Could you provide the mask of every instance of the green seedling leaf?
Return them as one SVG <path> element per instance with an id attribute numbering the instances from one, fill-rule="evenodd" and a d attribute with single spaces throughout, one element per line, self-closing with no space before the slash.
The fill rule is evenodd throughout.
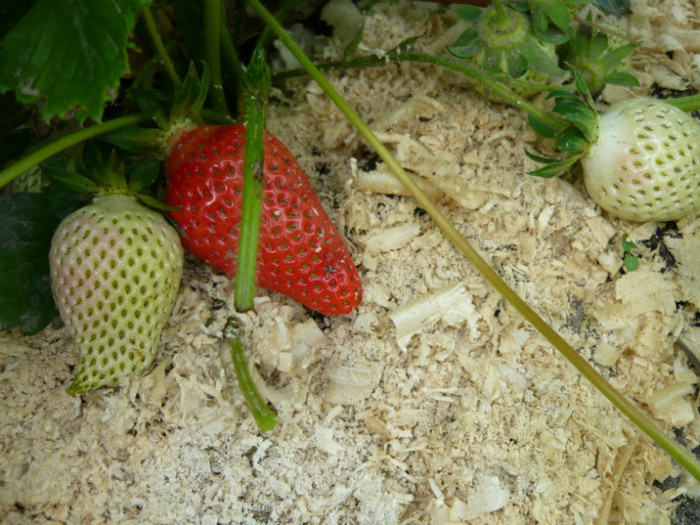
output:
<path id="1" fill-rule="evenodd" d="M 455 11 L 460 18 L 465 21 L 470 23 L 474 23 L 478 22 L 483 13 L 483 9 L 475 6 L 467 5 L 455 5 L 454 7 Z"/>
<path id="2" fill-rule="evenodd" d="M 5 36 L 0 44 L 0 91 L 14 91 L 18 99 L 25 103 L 43 102 L 41 114 L 46 121 L 57 116 L 65 119 L 73 109 L 79 123 L 89 117 L 99 121 L 110 89 L 117 88 L 121 77 L 128 68 L 127 39 L 135 24 L 135 12 L 148 3 L 143 0 L 39 0 Z"/>
<path id="3" fill-rule="evenodd" d="M 628 240 L 628 235 L 623 233 L 621 240 L 621 245 L 624 251 L 623 264 L 627 271 L 632 271 L 638 268 L 639 264 L 639 258 L 631 253 L 631 249 L 632 250 L 638 246 L 633 242 Z"/>
<path id="4" fill-rule="evenodd" d="M 4 225 L 0 230 L 0 295 L 0 330 L 6 330 L 18 326 L 23 334 L 34 334 L 46 327 L 57 314 L 50 283 L 49 264 L 48 256 L 53 233 L 61 220 L 84 202 L 80 197 L 67 193 L 20 193 L 9 195 L 0 195 L 0 222 Z"/>
<path id="5" fill-rule="evenodd" d="M 628 233 L 627 235 L 626 233 L 622 235 L 621 241 L 621 245 L 623 249 L 624 252 L 629 252 L 633 249 L 637 247 L 637 245 L 633 242 L 629 240 L 628 239 Z"/>

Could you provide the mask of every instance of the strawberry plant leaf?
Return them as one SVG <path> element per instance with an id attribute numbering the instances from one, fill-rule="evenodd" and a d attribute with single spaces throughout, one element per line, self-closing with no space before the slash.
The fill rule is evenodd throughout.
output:
<path id="1" fill-rule="evenodd" d="M 622 72 L 618 72 L 609 74 L 606 78 L 606 82 L 610 84 L 626 87 L 634 87 L 639 86 L 639 82 L 637 78 L 633 75 L 628 73 Z"/>
<path id="2" fill-rule="evenodd" d="M 172 123 L 180 122 L 186 119 L 192 112 L 192 110 L 199 111 L 203 105 L 207 95 L 209 83 L 209 74 L 208 69 L 204 63 L 201 80 L 199 77 L 194 63 L 190 63 L 189 71 L 182 84 L 176 91 L 171 112 L 170 121 Z"/>
<path id="3" fill-rule="evenodd" d="M 458 16 L 463 20 L 470 23 L 474 23 L 478 22 L 483 13 L 483 9 L 475 6 L 469 5 L 455 5 L 454 8 Z"/>
<path id="4" fill-rule="evenodd" d="M 120 78 L 128 67 L 126 48 L 128 36 L 134 27 L 137 10 L 148 3 L 143 0 L 114 0 L 107 2 L 100 0 L 39 0 L 4 37 L 0 44 L 0 91 L 14 91 L 17 98 L 24 103 L 43 101 L 41 115 L 47 121 L 56 116 L 65 118 L 71 110 L 76 109 L 75 117 L 80 123 L 88 117 L 101 120 L 104 104 L 109 98 L 108 90 L 118 87 Z"/>
<path id="5" fill-rule="evenodd" d="M 560 131 L 555 136 L 555 144 L 560 151 L 569 152 L 580 152 L 585 150 L 589 147 L 589 143 L 576 126 L 572 125 L 567 127 Z"/>
<path id="6" fill-rule="evenodd" d="M 0 330 L 6 330 L 18 326 L 22 334 L 33 334 L 42 330 L 58 313 L 55 306 L 50 283 L 48 254 L 53 234 L 60 221 L 83 202 L 81 197 L 67 193 L 20 193 L 0 196 L 0 222 L 4 225 L 0 230 L 0 250 L 3 255 L 0 259 Z"/>
<path id="7" fill-rule="evenodd" d="M 554 138 L 555 134 L 560 128 L 549 123 L 530 114 L 528 114 L 528 119 L 530 127 L 539 135 L 546 138 Z"/>
<path id="8" fill-rule="evenodd" d="M 94 181 L 84 176 L 69 170 L 48 164 L 41 165 L 43 175 L 44 175 L 61 190 L 76 193 L 90 193 L 95 194 L 98 190 L 98 186 Z"/>
<path id="9" fill-rule="evenodd" d="M 631 4 L 630 0 L 595 0 L 594 5 L 599 9 L 607 14 L 611 14 L 616 16 L 620 16 L 632 13 L 631 8 Z"/>
<path id="10" fill-rule="evenodd" d="M 140 192 L 150 188 L 157 178 L 159 173 L 160 163 L 157 158 L 152 158 L 144 162 L 139 163 L 129 171 L 130 174 L 128 184 L 129 191 Z"/>

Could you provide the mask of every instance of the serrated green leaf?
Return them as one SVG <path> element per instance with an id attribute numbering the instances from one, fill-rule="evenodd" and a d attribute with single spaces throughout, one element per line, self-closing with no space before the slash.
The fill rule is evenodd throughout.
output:
<path id="1" fill-rule="evenodd" d="M 156 157 L 137 164 L 134 168 L 130 170 L 130 174 L 128 180 L 128 189 L 134 192 L 141 192 L 151 187 L 159 175 L 160 163 Z"/>
<path id="2" fill-rule="evenodd" d="M 554 138 L 556 147 L 561 151 L 568 152 L 582 152 L 589 148 L 589 143 L 582 134 L 579 129 L 572 125 L 565 128 L 557 133 Z"/>
<path id="3" fill-rule="evenodd" d="M 10 195 L 0 195 L 0 222 L 4 225 L 0 230 L 0 251 L 3 255 L 0 259 L 0 330 L 6 330 L 18 325 L 22 334 L 34 334 L 41 330 L 58 314 L 55 305 L 50 284 L 48 254 L 53 233 L 62 219 L 85 201 L 71 194 L 21 193 Z"/>
<path id="4" fill-rule="evenodd" d="M 459 17 L 463 20 L 470 23 L 474 23 L 478 22 L 481 17 L 483 13 L 483 9 L 475 6 L 467 5 L 455 5 L 454 8 Z"/>
<path id="5" fill-rule="evenodd" d="M 108 98 L 108 90 L 118 87 L 120 79 L 128 67 L 126 48 L 128 35 L 134 27 L 136 11 L 147 4 L 144 0 L 39 0 L 13 29 L 7 33 L 0 44 L 0 91 L 14 91 L 18 99 L 26 103 L 33 103 L 43 99 L 42 116 L 47 121 L 56 116 L 63 118 L 74 108 L 76 118 L 80 123 L 89 117 L 101 121 L 104 104 Z"/>
<path id="6" fill-rule="evenodd" d="M 638 79 L 633 75 L 628 73 L 622 72 L 608 74 L 605 78 L 606 83 L 626 87 L 635 87 L 640 85 Z"/>

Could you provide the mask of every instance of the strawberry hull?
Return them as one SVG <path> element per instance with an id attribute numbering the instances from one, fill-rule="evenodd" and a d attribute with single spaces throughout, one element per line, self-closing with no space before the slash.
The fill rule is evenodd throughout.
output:
<path id="1" fill-rule="evenodd" d="M 272 134 L 265 132 L 264 187 L 256 275 L 259 286 L 290 296 L 306 306 L 327 315 L 347 314 L 361 301 L 361 285 L 358 272 L 347 250 L 302 169 L 286 147 Z M 167 182 L 166 201 L 168 205 L 181 207 L 169 213 L 181 228 L 183 246 L 192 253 L 217 268 L 232 276 L 236 275 L 243 191 L 243 169 L 245 146 L 245 128 L 241 124 L 228 126 L 202 126 L 183 133 L 177 137 L 165 166 Z"/>

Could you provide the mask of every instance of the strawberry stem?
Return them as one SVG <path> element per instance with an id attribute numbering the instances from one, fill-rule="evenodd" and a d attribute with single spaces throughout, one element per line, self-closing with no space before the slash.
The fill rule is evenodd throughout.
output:
<path id="1" fill-rule="evenodd" d="M 666 99 L 664 101 L 684 111 L 689 112 L 693 111 L 700 110 L 700 95 L 697 94 L 688 96 Z"/>
<path id="2" fill-rule="evenodd" d="M 637 426 L 681 465 L 694 477 L 700 481 L 700 462 L 685 448 L 664 433 L 662 429 L 618 391 L 600 374 L 560 335 L 523 300 L 506 283 L 475 250 L 466 239 L 423 191 L 358 115 L 332 86 L 323 75 L 258 0 L 248 0 L 249 4 L 263 19 L 277 35 L 282 42 L 360 133 L 414 197 L 420 207 L 426 211 L 443 232 L 497 291 L 535 328 L 597 389 Z"/>
<path id="3" fill-rule="evenodd" d="M 269 431 L 274 429 L 277 423 L 277 416 L 269 407 L 257 389 L 253 381 L 246 361 L 244 349 L 239 336 L 238 324 L 233 317 L 229 317 L 224 328 L 224 334 L 230 346 L 232 359 L 234 367 L 241 390 L 259 429 L 265 431 Z"/>
<path id="4" fill-rule="evenodd" d="M 209 91 L 214 109 L 218 112 L 224 115 L 230 115 L 223 88 L 223 84 L 221 70 L 221 62 L 220 58 L 221 54 L 220 42 L 221 32 L 221 18 L 222 8 L 220 0 L 204 0 L 204 24 L 205 50 L 206 60 L 209 67 L 210 76 Z"/>
<path id="5" fill-rule="evenodd" d="M 118 118 L 92 126 L 85 128 L 54 141 L 24 157 L 4 170 L 0 171 L 0 188 L 7 184 L 22 173 L 52 156 L 70 147 L 89 139 L 114 130 L 127 126 L 132 126 L 146 122 L 148 118 L 145 114 L 139 113 Z"/>
<path id="6" fill-rule="evenodd" d="M 270 87 L 270 75 L 266 62 L 265 50 L 257 49 L 253 54 L 246 73 L 245 114 L 246 127 L 245 125 L 246 143 L 244 159 L 243 178 L 244 183 L 240 238 L 235 287 L 235 306 L 238 311 L 244 311 L 252 308 L 255 291 L 255 278 L 257 263 L 257 254 L 264 183 L 264 149 L 265 109 Z"/>
<path id="7" fill-rule="evenodd" d="M 180 86 L 181 82 L 169 57 L 166 50 L 157 28 L 155 20 L 148 6 L 142 9 L 142 15 L 149 33 L 153 41 L 155 47 L 171 80 L 176 87 Z"/>

